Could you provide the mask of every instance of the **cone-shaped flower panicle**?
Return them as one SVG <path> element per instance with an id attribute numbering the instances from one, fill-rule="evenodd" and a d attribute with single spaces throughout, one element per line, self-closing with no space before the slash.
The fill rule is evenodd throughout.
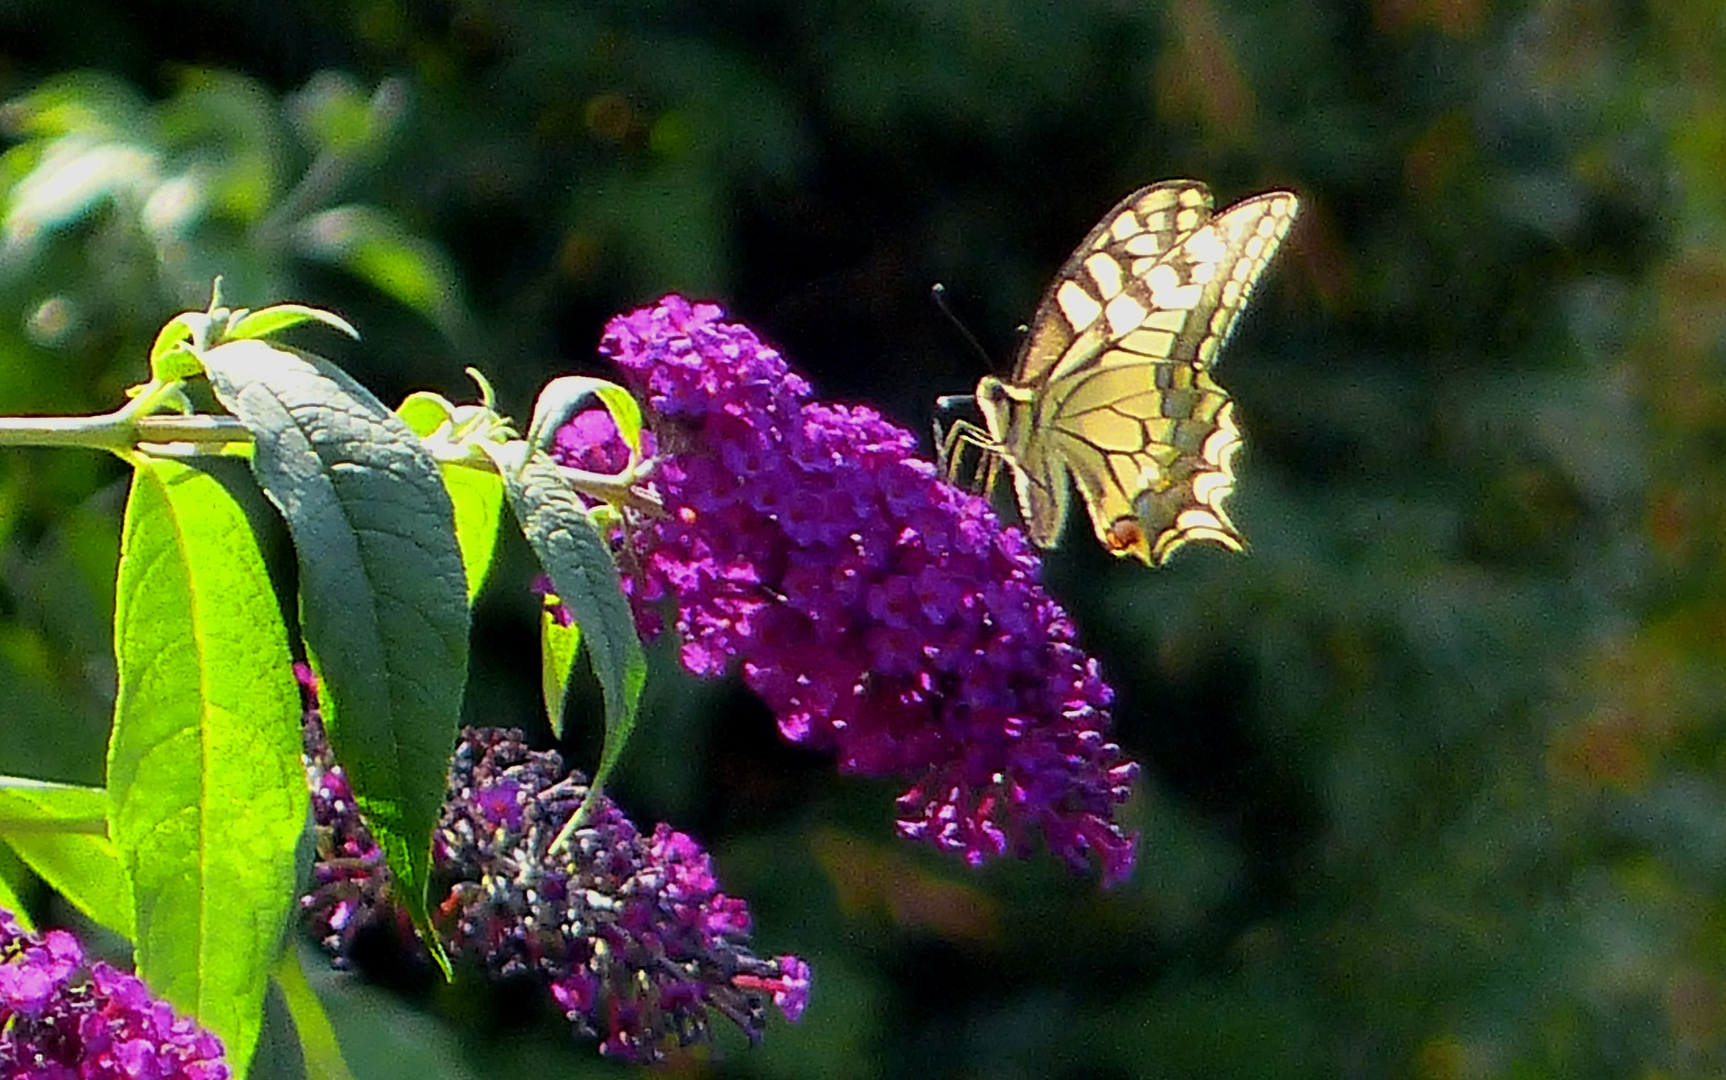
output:
<path id="1" fill-rule="evenodd" d="M 736 670 L 775 712 L 782 734 L 793 742 L 836 752 L 842 770 L 908 781 L 899 803 L 901 832 L 977 862 L 1024 851 L 1035 835 L 1075 867 L 1099 860 L 1106 884 L 1122 880 L 1133 868 L 1136 840 L 1113 820 L 1138 772 L 1107 737 L 1111 691 L 1076 644 L 1072 623 L 1039 583 L 1040 562 L 1017 529 L 1003 527 L 983 500 L 945 483 L 932 463 L 915 455 L 916 438 L 870 409 L 816 402 L 809 385 L 748 327 L 724 321 L 720 308 L 673 297 L 611 321 L 601 347 L 645 404 L 658 442 L 652 481 L 666 512 L 630 531 L 640 575 L 626 582 L 643 632 L 657 633 L 663 601 L 673 600 L 683 666 L 701 676 Z M 572 467 L 617 458 L 616 433 L 601 413 L 583 413 L 560 431 L 554 453 Z"/>
<path id="2" fill-rule="evenodd" d="M 528 975 L 541 979 L 560 1010 L 582 1033 L 600 1038 L 602 1052 L 637 1062 L 656 1062 L 670 1049 L 710 1040 L 712 1015 L 718 1012 L 756 1042 L 765 1030 L 768 1002 L 796 1021 L 808 1001 L 810 970 L 797 956 L 759 958 L 749 949 L 750 917 L 746 903 L 721 891 L 709 858 L 691 838 L 663 824 L 644 834 L 606 797 L 566 851 L 553 855 L 548 849 L 588 792 L 583 778 L 564 769 L 557 753 L 529 751 L 518 731 L 466 729 L 454 754 L 444 810 L 433 839 L 434 923 L 451 958 L 495 978 Z M 410 942 L 414 933 L 404 914 L 388 902 L 385 861 L 353 809 L 344 774 L 331 760 L 313 698 L 308 702 L 306 755 L 320 842 L 315 889 L 302 901 L 325 945 L 340 960 L 349 955 L 359 933 L 381 927 Z"/>

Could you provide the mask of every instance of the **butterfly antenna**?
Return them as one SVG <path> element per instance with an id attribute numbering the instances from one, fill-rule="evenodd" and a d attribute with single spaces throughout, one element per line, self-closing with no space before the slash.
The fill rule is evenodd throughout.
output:
<path id="1" fill-rule="evenodd" d="M 947 291 L 944 284 L 936 283 L 931 288 L 931 299 L 935 305 L 973 349 L 982 360 L 985 369 L 993 369 L 993 362 L 989 354 L 969 327 L 952 311 L 947 299 Z"/>

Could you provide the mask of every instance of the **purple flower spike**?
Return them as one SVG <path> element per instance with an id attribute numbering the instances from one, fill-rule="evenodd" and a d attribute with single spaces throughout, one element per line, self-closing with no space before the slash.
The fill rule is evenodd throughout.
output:
<path id="1" fill-rule="evenodd" d="M 539 971 L 566 1017 L 585 1032 L 602 1034 L 601 1052 L 639 1062 L 657 1062 L 668 1049 L 708 1040 L 714 1011 L 734 1022 L 754 1042 L 765 1030 L 764 1002 L 769 994 L 789 1020 L 801 1010 L 777 999 L 787 979 L 807 984 L 807 966 L 793 956 L 763 961 L 749 950 L 750 919 L 746 903 L 722 892 L 709 857 L 692 838 L 661 823 L 646 836 L 605 796 L 589 824 L 575 832 L 572 850 L 559 857 L 547 849 L 587 792 L 579 776 L 566 772 L 557 753 L 529 751 L 515 731 L 469 729 L 458 748 L 451 770 L 451 796 L 434 839 L 433 860 L 440 876 L 455 882 L 441 911 L 451 954 L 477 959 L 488 972 Z"/>
<path id="2" fill-rule="evenodd" d="M 659 602 L 672 597 L 685 668 L 701 676 L 736 669 L 774 711 L 786 739 L 837 753 L 842 771 L 909 780 L 899 800 L 900 832 L 978 863 L 1001 854 L 1024 852 L 1034 834 L 1076 868 L 1098 858 L 1107 885 L 1131 874 L 1137 841 L 1114 822 L 1114 809 L 1127 799 L 1138 770 L 1106 736 L 1112 693 L 1074 641 L 1074 626 L 1039 584 L 1040 563 L 1017 529 L 1002 527 L 984 501 L 944 483 L 931 463 L 914 456 L 916 438 L 869 409 L 813 402 L 810 387 L 746 326 L 724 322 L 720 308 L 669 295 L 657 305 L 612 320 L 601 347 L 648 405 L 660 452 L 653 480 L 667 512 L 634 532 L 642 576 L 627 583 L 644 634 L 658 630 Z M 591 426 L 560 431 L 557 449 L 571 465 L 600 452 L 583 440 Z"/>
<path id="3" fill-rule="evenodd" d="M 0 908 L 0 1077 L 41 1078 L 45 1080 L 227 1080 L 230 1074 L 220 1039 L 154 997 L 140 979 L 98 961 L 85 967 L 83 950 L 69 932 L 54 930 L 40 936 L 23 931 L 11 913 Z"/>
<path id="4" fill-rule="evenodd" d="M 465 728 L 450 767 L 448 798 L 433 840 L 432 865 L 441 901 L 433 919 L 449 955 L 492 978 L 535 975 L 576 1031 L 601 1038 L 601 1053 L 647 1064 L 661 1060 L 672 1050 L 712 1040 L 714 1013 L 735 1023 L 753 1043 L 765 1033 L 767 1001 L 795 1022 L 808 1000 L 809 966 L 794 956 L 760 959 L 749 949 L 750 919 L 746 903 L 722 892 L 709 857 L 693 839 L 662 824 L 644 835 L 608 797 L 562 854 L 549 849 L 588 791 L 583 777 L 565 770 L 557 753 L 530 751 L 517 731 Z M 388 898 L 389 873 L 382 855 L 354 811 L 341 768 L 332 763 L 316 710 L 307 710 L 306 755 L 320 846 L 315 889 L 302 902 L 325 946 L 343 965 L 364 930 L 382 928 L 409 945 L 416 931 Z"/>

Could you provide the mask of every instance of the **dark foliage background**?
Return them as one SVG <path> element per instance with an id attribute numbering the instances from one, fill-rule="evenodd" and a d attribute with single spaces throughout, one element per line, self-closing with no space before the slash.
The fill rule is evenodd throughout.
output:
<path id="1" fill-rule="evenodd" d="M 1249 434 L 1234 513 L 1254 544 L 1246 557 L 1190 549 L 1162 572 L 1114 562 L 1077 532 L 1046 571 L 1121 693 L 1116 732 L 1149 773 L 1131 818 L 1145 833 L 1137 878 L 1110 893 L 1043 860 L 973 872 L 891 838 L 891 787 L 835 777 L 830 764 L 779 745 L 767 714 L 740 688 L 689 683 L 658 657 L 645 722 L 616 792 L 641 820 L 667 819 L 713 846 L 728 886 L 754 904 L 760 946 L 813 960 L 817 997 L 804 1023 L 676 1075 L 871 1077 L 1702 1077 L 1726 1068 L 1726 714 L 1726 520 L 1726 27 L 1714 2 L 1311 0 L 832 1 L 80 3 L 0 3 L 0 84 L 8 149 L 0 165 L 0 413 L 106 411 L 143 375 L 150 335 L 174 311 L 203 307 L 216 272 L 237 305 L 289 299 L 334 308 L 362 328 L 363 344 L 318 343 L 389 401 L 422 386 L 466 398 L 465 364 L 486 370 L 517 417 L 549 374 L 591 370 L 602 320 L 674 289 L 717 299 L 780 345 L 828 397 L 868 402 L 921 431 L 937 394 L 966 390 L 984 366 L 927 300 L 937 280 L 1001 366 L 1053 268 L 1107 205 L 1144 181 L 1195 175 L 1229 201 L 1277 184 L 1298 189 L 1306 209 L 1222 367 Z M 91 453 L 0 453 L 0 771 L 97 783 L 112 685 L 109 619 L 123 469 Z M 332 1008 L 359 1077 L 574 1076 L 619 1071 L 513 1004 L 401 997 L 332 975 Z M 502 566 L 478 616 L 471 720 L 539 731 L 533 601 L 520 551 Z M 590 763 L 598 735 L 584 729 L 564 749 Z"/>

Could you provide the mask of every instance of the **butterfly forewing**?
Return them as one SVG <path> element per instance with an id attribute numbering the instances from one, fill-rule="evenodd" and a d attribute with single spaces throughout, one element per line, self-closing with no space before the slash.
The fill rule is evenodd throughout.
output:
<path id="1" fill-rule="evenodd" d="M 996 384 L 994 396 L 978 392 L 992 436 L 1012 469 L 1027 530 L 1034 542 L 1046 547 L 1056 539 L 1065 509 L 1066 473 L 1077 483 L 1099 540 L 1112 550 L 1158 564 L 1189 540 L 1209 540 L 1238 551 L 1243 543 L 1222 504 L 1234 487 L 1233 458 L 1241 442 L 1230 399 L 1209 373 L 1255 284 L 1293 220 L 1298 202 L 1290 192 L 1273 192 L 1244 201 L 1213 217 L 1209 192 L 1197 182 L 1170 181 L 1142 189 L 1111 211 L 1068 260 L 1037 312 L 1011 384 Z"/>
<path id="2" fill-rule="evenodd" d="M 1123 199 L 1094 227 L 1062 267 L 1040 303 L 1015 366 L 1013 381 L 1021 385 L 1039 382 L 1069 351 L 1076 338 L 1096 321 L 1091 313 L 1100 310 L 1102 302 L 1095 276 L 1130 272 L 1135 260 L 1154 259 L 1168 250 L 1180 236 L 1205 223 L 1211 217 L 1212 195 L 1202 183 L 1175 179 L 1147 186 Z"/>

